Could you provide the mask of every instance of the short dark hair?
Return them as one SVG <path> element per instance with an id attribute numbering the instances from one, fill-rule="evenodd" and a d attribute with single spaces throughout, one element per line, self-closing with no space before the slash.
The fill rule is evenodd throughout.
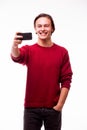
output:
<path id="1" fill-rule="evenodd" d="M 43 17 L 48 17 L 46 18 L 50 19 L 52 28 L 53 28 L 53 31 L 52 34 L 55 30 L 55 26 L 52 16 L 48 14 L 44 13 L 41 13 L 37 16 L 36 17 L 34 20 L 34 27 L 35 27 L 36 22 L 38 18 Z"/>

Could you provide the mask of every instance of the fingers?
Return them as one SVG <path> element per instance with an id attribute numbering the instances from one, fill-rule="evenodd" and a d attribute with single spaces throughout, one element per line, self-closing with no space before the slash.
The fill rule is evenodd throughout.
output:
<path id="1" fill-rule="evenodd" d="M 20 32 L 16 32 L 14 39 L 14 43 L 15 45 L 23 43 L 22 42 L 23 37 Z"/>

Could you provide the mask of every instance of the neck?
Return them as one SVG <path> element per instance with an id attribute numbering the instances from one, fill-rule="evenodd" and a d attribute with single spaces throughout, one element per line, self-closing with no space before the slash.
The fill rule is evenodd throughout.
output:
<path id="1" fill-rule="evenodd" d="M 42 40 L 38 39 L 38 43 L 37 41 L 38 45 L 45 47 L 51 47 L 53 44 L 54 43 L 50 40 Z"/>

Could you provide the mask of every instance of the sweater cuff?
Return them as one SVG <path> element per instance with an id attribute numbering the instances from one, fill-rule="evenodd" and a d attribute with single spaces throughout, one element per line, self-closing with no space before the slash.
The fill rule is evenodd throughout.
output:
<path id="1" fill-rule="evenodd" d="M 16 57 L 14 57 L 11 53 L 11 58 L 14 62 L 18 62 L 20 60 L 20 56 Z"/>

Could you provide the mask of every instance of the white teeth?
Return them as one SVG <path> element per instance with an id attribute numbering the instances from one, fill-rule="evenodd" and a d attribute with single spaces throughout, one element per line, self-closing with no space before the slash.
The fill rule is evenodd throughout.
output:
<path id="1" fill-rule="evenodd" d="M 39 33 L 42 35 L 46 35 L 48 33 L 44 32 L 46 33 Z"/>
<path id="2" fill-rule="evenodd" d="M 47 35 L 44 33 L 45 34 L 40 34 L 43 36 Z"/>

